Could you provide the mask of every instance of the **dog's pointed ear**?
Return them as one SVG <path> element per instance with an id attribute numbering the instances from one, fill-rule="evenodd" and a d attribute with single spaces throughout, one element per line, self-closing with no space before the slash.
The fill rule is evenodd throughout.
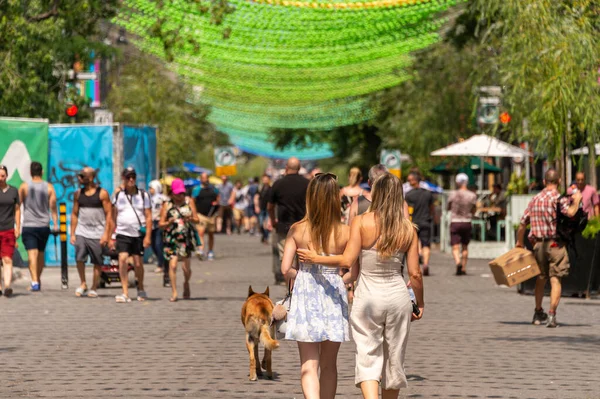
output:
<path id="1" fill-rule="evenodd" d="M 248 297 L 252 296 L 254 293 L 254 292 L 252 288 L 250 284 L 248 291 Z"/>
<path id="2" fill-rule="evenodd" d="M 269 287 L 267 286 L 266 290 L 263 294 L 267 296 L 268 298 L 269 294 Z"/>

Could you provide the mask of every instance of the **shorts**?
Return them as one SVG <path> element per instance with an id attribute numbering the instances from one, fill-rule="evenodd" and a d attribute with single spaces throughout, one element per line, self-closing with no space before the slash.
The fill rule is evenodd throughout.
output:
<path id="1" fill-rule="evenodd" d="M 102 247 L 100 244 L 100 239 L 92 239 L 77 235 L 76 238 L 75 247 L 76 261 L 86 263 L 88 260 L 88 258 L 93 265 L 103 265 L 103 252 Z"/>
<path id="2" fill-rule="evenodd" d="M 0 257 L 4 258 L 8 258 L 12 259 L 15 251 L 16 241 L 14 229 L 9 229 L 11 230 L 6 230 L 0 231 Z"/>
<path id="3" fill-rule="evenodd" d="M 234 208 L 233 211 L 234 219 L 238 220 L 242 219 L 245 215 L 244 211 L 245 210 L 241 209 Z"/>
<path id="4" fill-rule="evenodd" d="M 144 256 L 143 237 L 132 237 L 124 235 L 116 235 L 116 247 L 117 253 L 128 253 L 129 255 L 133 255 Z"/>
<path id="5" fill-rule="evenodd" d="M 249 218 L 255 217 L 258 215 L 255 212 L 254 206 L 252 206 L 247 208 L 246 208 L 245 212 L 245 216 Z"/>
<path id="6" fill-rule="evenodd" d="M 210 233 L 214 233 L 216 230 L 216 216 L 209 217 L 205 215 L 201 214 L 198 214 L 199 221 L 199 225 L 204 228 L 206 232 Z"/>
<path id="7" fill-rule="evenodd" d="M 570 266 L 567 249 L 565 243 L 558 243 L 553 240 L 545 240 L 547 241 L 536 242 L 533 248 L 533 252 L 541 271 L 540 277 L 556 277 L 561 278 L 569 275 Z"/>
<path id="8" fill-rule="evenodd" d="M 232 217 L 232 209 L 230 205 L 220 205 L 219 209 L 218 210 L 218 217 L 219 217 L 224 220 L 228 219 Z"/>
<path id="9" fill-rule="evenodd" d="M 22 234 L 21 234 L 23 243 L 26 250 L 34 250 L 36 249 L 40 252 L 44 252 L 49 238 L 50 232 L 50 227 L 23 227 L 22 230 Z"/>
<path id="10" fill-rule="evenodd" d="M 450 226 L 450 232 L 451 238 L 450 242 L 452 246 L 461 244 L 467 246 L 471 240 L 472 234 L 472 226 L 470 222 L 452 222 Z"/>
<path id="11" fill-rule="evenodd" d="M 431 246 L 430 241 L 431 243 L 431 228 L 430 224 L 423 223 L 425 224 L 418 224 L 418 237 L 422 247 L 429 247 Z"/>

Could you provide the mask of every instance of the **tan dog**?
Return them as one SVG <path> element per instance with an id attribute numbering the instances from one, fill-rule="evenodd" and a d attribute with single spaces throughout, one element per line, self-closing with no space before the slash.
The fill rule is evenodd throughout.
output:
<path id="1" fill-rule="evenodd" d="M 262 294 L 254 292 L 250 285 L 247 299 L 242 308 L 241 319 L 246 331 L 246 345 L 249 353 L 250 361 L 250 371 L 249 380 L 253 381 L 257 380 L 257 375 L 262 376 L 261 364 L 267 373 L 267 378 L 272 379 L 273 377 L 271 359 L 271 351 L 279 347 L 279 342 L 273 339 L 274 332 L 274 328 L 270 326 L 273 308 L 273 304 L 269 297 L 269 288 Z M 258 349 L 259 341 L 264 345 L 264 353 L 262 363 L 259 363 L 259 358 Z"/>

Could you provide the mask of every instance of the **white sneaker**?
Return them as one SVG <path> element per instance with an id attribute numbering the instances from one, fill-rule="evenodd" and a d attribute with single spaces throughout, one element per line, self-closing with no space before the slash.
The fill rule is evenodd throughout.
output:
<path id="1" fill-rule="evenodd" d="M 199 260 L 204 260 L 204 257 L 205 255 L 202 249 L 198 248 L 196 250 L 196 254 Z"/>

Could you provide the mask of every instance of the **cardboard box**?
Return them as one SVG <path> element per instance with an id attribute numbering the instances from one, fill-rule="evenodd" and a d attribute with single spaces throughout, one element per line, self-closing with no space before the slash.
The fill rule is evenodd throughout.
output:
<path id="1" fill-rule="evenodd" d="M 495 259 L 489 263 L 491 270 L 498 285 L 502 284 L 511 287 L 536 276 L 540 274 L 540 269 L 532 252 L 523 248 L 515 248 Z"/>

